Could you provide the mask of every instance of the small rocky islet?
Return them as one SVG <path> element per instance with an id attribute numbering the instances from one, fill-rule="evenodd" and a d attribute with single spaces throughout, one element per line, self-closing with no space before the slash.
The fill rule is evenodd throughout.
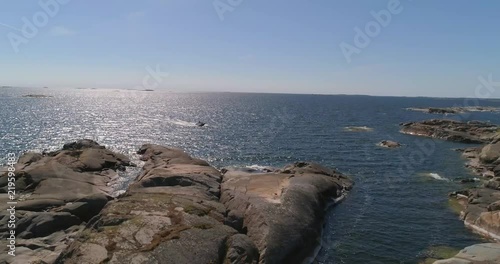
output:
<path id="1" fill-rule="evenodd" d="M 401 144 L 398 142 L 390 140 L 383 140 L 377 144 L 378 146 L 386 148 L 397 148 L 401 147 Z"/>
<path id="2" fill-rule="evenodd" d="M 276 170 L 261 171 L 232 169 L 217 170 L 205 161 L 191 157 L 181 149 L 149 144 L 142 146 L 138 152 L 144 162 L 142 171 L 124 193 L 118 197 L 113 197 L 110 185 L 119 173 L 135 165 L 124 155 L 111 151 L 91 140 L 82 140 L 65 145 L 61 150 L 48 153 L 26 153 L 20 157 L 16 166 L 16 184 L 19 196 L 16 208 L 16 257 L 12 258 L 3 252 L 0 258 L 8 263 L 225 263 L 300 263 L 314 253 L 319 244 L 325 211 L 328 206 L 341 200 L 354 184 L 349 178 L 338 172 L 315 163 L 297 162 Z M 0 246 L 7 247 L 9 232 L 6 228 L 9 215 L 6 207 L 1 210 Z M 5 172 L 0 178 L 0 197 L 4 206 L 7 200 L 7 176 Z"/>
<path id="3" fill-rule="evenodd" d="M 52 98 L 53 96 L 46 95 L 40 94 L 28 94 L 26 95 L 21 96 L 24 98 Z"/>
<path id="4" fill-rule="evenodd" d="M 434 119 L 424 121 L 401 124 L 401 133 L 412 135 L 428 137 L 463 143 L 483 144 L 482 146 L 463 149 L 458 149 L 469 162 L 465 165 L 482 178 L 484 183 L 477 187 L 457 191 L 450 194 L 451 198 L 456 200 L 461 206 L 460 218 L 464 221 L 465 226 L 488 239 L 495 241 L 500 241 L 500 127 L 486 122 L 474 121 L 464 122 L 453 120 L 443 120 Z M 452 258 L 433 262 L 441 264 L 462 263 L 467 264 L 500 263 L 500 243 L 486 243 L 471 246 L 464 249 Z"/>

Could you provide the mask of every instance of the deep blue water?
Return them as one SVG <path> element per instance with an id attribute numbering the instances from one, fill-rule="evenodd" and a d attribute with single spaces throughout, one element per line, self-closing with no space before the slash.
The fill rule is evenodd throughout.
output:
<path id="1" fill-rule="evenodd" d="M 316 260 L 321 263 L 417 263 L 430 246 L 444 245 L 460 248 L 479 242 L 480 238 L 466 229 L 448 204 L 447 193 L 464 187 L 452 179 L 472 176 L 464 167 L 464 160 L 452 149 L 464 146 L 460 144 L 414 137 L 400 134 L 398 123 L 444 117 L 404 110 L 409 107 L 465 105 L 463 99 L 404 98 L 390 97 L 262 94 L 211 93 L 183 94 L 159 92 L 92 90 L 0 89 L 0 161 L 10 152 L 53 150 L 70 141 L 82 138 L 94 139 L 110 148 L 133 156 L 138 147 L 146 142 L 180 147 L 193 155 L 207 160 L 216 167 L 231 166 L 279 166 L 299 160 L 315 161 L 335 168 L 353 178 L 357 184 L 344 202 L 330 210 L 326 220 L 323 241 L 324 246 Z M 446 116 L 466 120 L 487 120 L 500 124 L 500 113 L 473 113 L 468 116 Z M 402 142 L 405 146 L 395 151 L 381 148 L 375 144 L 385 138 Z M 348 126 L 366 126 L 374 129 L 370 132 L 352 132 L 344 130 Z M 47 94 L 54 98 L 22 98 L 21 95 L 30 93 Z M 436 173 L 450 181 L 434 179 L 424 173 Z M 500 106 L 499 101 L 480 101 L 481 105 Z M 193 125 L 198 119 L 209 124 L 201 129 Z"/>

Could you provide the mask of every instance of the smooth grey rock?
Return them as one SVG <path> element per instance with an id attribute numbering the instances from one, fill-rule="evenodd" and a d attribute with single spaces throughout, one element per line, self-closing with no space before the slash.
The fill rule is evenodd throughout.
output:
<path id="1" fill-rule="evenodd" d="M 300 263 L 310 255 L 318 244 L 320 236 L 325 208 L 334 199 L 340 199 L 352 185 L 352 181 L 335 171 L 317 164 L 305 162 L 298 162 L 287 166 L 273 173 L 250 173 L 243 171 L 227 171 L 224 175 L 222 184 L 221 201 L 228 209 L 227 224 L 242 232 L 246 233 L 259 249 L 260 255 L 260 263 Z"/>
<path id="2" fill-rule="evenodd" d="M 467 247 L 459 252 L 456 256 L 450 259 L 444 260 L 440 260 L 433 263 L 435 264 L 492 264 L 496 264 L 500 263 L 500 243 L 486 243 L 484 244 L 478 244 Z"/>
<path id="3" fill-rule="evenodd" d="M 500 156 L 500 143 L 496 143 L 494 144 L 489 144 L 484 147 L 482 149 L 479 157 L 481 162 L 488 163 L 492 163 L 497 160 Z"/>
<path id="4" fill-rule="evenodd" d="M 107 203 L 108 201 L 108 197 L 101 193 L 96 193 L 78 200 L 70 204 L 66 205 L 59 209 L 59 211 L 68 212 L 78 217 L 83 221 L 87 222 L 93 217 L 98 214 Z"/>
<path id="5" fill-rule="evenodd" d="M 19 202 L 16 206 L 17 211 L 18 210 L 33 211 L 42 211 L 55 207 L 61 206 L 65 204 L 64 201 L 56 199 L 38 199 L 34 200 L 27 200 Z"/>
<path id="6" fill-rule="evenodd" d="M 74 225 L 78 225 L 82 222 L 77 217 L 68 213 L 54 213 L 45 212 L 33 214 L 27 217 L 20 219 L 17 224 L 16 231 L 19 232 L 19 238 L 29 239 L 35 237 L 43 237 L 51 234 L 57 231 L 64 230 Z"/>
<path id="7" fill-rule="evenodd" d="M 385 140 L 381 141 L 378 145 L 382 147 L 391 148 L 397 148 L 401 147 L 401 144 L 397 142 L 389 140 Z"/>

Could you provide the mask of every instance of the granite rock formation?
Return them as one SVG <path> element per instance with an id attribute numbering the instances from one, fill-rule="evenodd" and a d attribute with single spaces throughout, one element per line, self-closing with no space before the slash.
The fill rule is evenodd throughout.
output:
<path id="1" fill-rule="evenodd" d="M 111 198 L 109 184 L 117 175 L 117 170 L 123 170 L 128 166 L 132 165 L 127 157 L 109 150 L 90 140 L 81 140 L 64 146 L 62 150 L 45 154 L 33 153 L 26 153 L 20 157 L 15 167 L 15 196 L 17 203 L 15 207 L 16 226 L 15 231 L 16 239 L 16 257 L 12 258 L 3 250 L 1 257 L 9 263 L 30 263 L 36 260 L 51 264 L 67 246 L 68 241 L 84 228 L 85 224 L 98 214 Z M 10 201 L 8 190 L 8 172 L 0 176 L 0 235 L 1 239 L 0 246 L 5 249 L 10 230 L 8 226 L 9 216 L 7 201 Z"/>
<path id="2" fill-rule="evenodd" d="M 315 164 L 297 163 L 274 172 L 249 175 L 224 169 L 224 175 L 204 161 L 192 157 L 178 149 L 149 144 L 143 146 L 139 151 L 145 164 L 142 172 L 121 197 L 108 203 L 97 217 L 90 221 L 80 235 L 60 256 L 56 263 L 214 263 L 301 263 L 317 247 L 324 211 L 329 202 L 341 198 L 352 185 L 351 181 L 339 173 Z"/>
<path id="3" fill-rule="evenodd" d="M 332 204 L 341 199 L 352 186 L 352 182 L 340 173 L 313 163 L 298 162 L 273 172 L 254 173 L 243 170 L 234 170 L 226 171 L 223 179 L 221 201 L 228 209 L 227 224 L 241 232 L 246 233 L 259 249 L 261 263 L 297 263 L 309 256 L 319 244 L 322 222 L 327 204 Z"/>
<path id="4" fill-rule="evenodd" d="M 401 124 L 401 133 L 412 135 L 429 137 L 433 138 L 464 143 L 474 143 L 478 144 L 485 143 L 494 143 L 500 140 L 499 126 L 494 125 L 486 122 L 474 121 L 464 122 L 452 120 L 445 120 L 434 119 L 425 121 L 405 123 Z"/>

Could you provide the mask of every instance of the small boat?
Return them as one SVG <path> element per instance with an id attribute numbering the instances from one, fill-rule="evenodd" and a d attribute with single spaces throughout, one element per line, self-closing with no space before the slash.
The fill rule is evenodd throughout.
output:
<path id="1" fill-rule="evenodd" d="M 200 121 L 199 120 L 196 124 L 196 126 L 201 127 L 205 126 L 207 124 Z"/>

